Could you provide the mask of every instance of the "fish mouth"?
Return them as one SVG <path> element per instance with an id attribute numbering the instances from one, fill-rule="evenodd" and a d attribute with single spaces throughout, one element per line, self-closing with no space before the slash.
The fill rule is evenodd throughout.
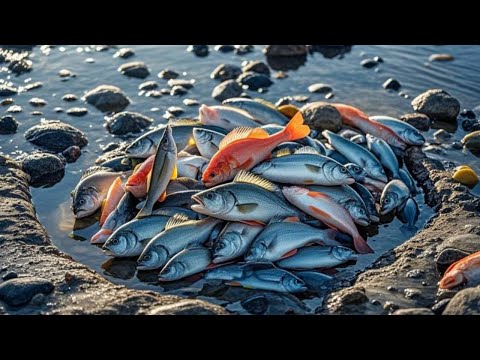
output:
<path id="1" fill-rule="evenodd" d="M 356 219 L 356 223 L 362 226 L 366 226 L 370 225 L 370 222 L 364 219 Z"/>
<path id="2" fill-rule="evenodd" d="M 192 200 L 196 201 L 198 204 L 191 205 L 193 206 L 198 205 L 202 205 L 200 206 L 205 207 L 205 203 L 202 200 L 198 195 L 193 195 L 191 196 Z"/>
<path id="3" fill-rule="evenodd" d="M 347 185 L 349 185 L 355 183 L 355 179 L 353 178 L 347 178 L 345 181 Z"/>
<path id="4" fill-rule="evenodd" d="M 106 255 L 111 256 L 116 256 L 116 254 L 111 250 L 107 248 L 102 248 L 102 250 Z"/>
<path id="5" fill-rule="evenodd" d="M 379 222 L 380 220 L 381 219 L 377 216 L 370 216 L 370 220 L 373 222 Z"/>
<path id="6" fill-rule="evenodd" d="M 136 268 L 137 266 L 137 270 L 144 271 L 148 270 L 152 270 L 155 269 L 151 267 L 146 265 L 137 265 Z"/>

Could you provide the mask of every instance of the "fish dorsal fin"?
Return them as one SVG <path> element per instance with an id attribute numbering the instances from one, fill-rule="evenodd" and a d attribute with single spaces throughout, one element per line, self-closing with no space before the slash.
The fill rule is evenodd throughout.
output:
<path id="1" fill-rule="evenodd" d="M 268 101 L 261 98 L 254 98 L 253 100 L 274 110 L 278 111 L 277 107 L 272 103 Z"/>
<path id="2" fill-rule="evenodd" d="M 167 222 L 165 226 L 165 230 L 167 230 L 177 226 L 182 225 L 189 223 L 195 223 L 195 220 L 191 220 L 188 216 L 180 213 L 176 213 L 178 214 L 173 215 Z"/>
<path id="3" fill-rule="evenodd" d="M 290 155 L 292 154 L 291 150 L 288 148 L 285 148 L 281 149 L 275 153 L 275 157 L 281 157 L 285 156 Z"/>
<path id="4" fill-rule="evenodd" d="M 256 185 L 268 191 L 274 192 L 275 191 L 279 190 L 278 186 L 277 186 L 271 182 L 263 178 L 244 170 L 241 170 L 236 176 L 233 181 L 233 182 L 238 183 L 246 183 Z"/>
<path id="5" fill-rule="evenodd" d="M 101 166 L 92 166 L 84 171 L 82 175 L 80 180 L 82 180 L 87 177 L 93 174 L 101 171 L 106 172 L 113 172 L 111 168 L 109 168 Z"/>
<path id="6" fill-rule="evenodd" d="M 173 126 L 171 127 L 179 126 L 183 126 L 192 125 L 201 127 L 203 126 L 198 120 L 192 119 L 171 119 L 170 121 L 169 119 L 168 125 Z"/>
<path id="7" fill-rule="evenodd" d="M 293 153 L 296 154 L 313 154 L 318 155 L 320 154 L 317 150 L 310 146 L 305 146 L 298 149 Z"/>
<path id="8" fill-rule="evenodd" d="M 219 151 L 225 147 L 229 144 L 241 139 L 250 138 L 268 138 L 269 136 L 265 130 L 261 128 L 240 127 L 234 129 L 223 138 L 219 144 Z"/>

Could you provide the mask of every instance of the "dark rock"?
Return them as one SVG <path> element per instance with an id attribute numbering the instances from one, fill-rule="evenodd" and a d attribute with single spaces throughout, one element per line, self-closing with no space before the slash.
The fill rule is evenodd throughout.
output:
<path id="1" fill-rule="evenodd" d="M 176 116 L 181 115 L 185 110 L 183 108 L 174 106 L 172 106 L 167 109 L 168 113 L 169 111 L 172 115 Z"/>
<path id="2" fill-rule="evenodd" d="M 42 116 L 43 114 L 42 112 L 38 111 L 34 111 L 30 112 L 30 115 L 37 116 Z"/>
<path id="3" fill-rule="evenodd" d="M 435 61 L 442 61 L 440 62 L 449 61 L 453 61 L 454 59 L 453 55 L 447 54 L 432 54 L 431 56 L 430 54 L 429 60 L 430 62 Z"/>
<path id="4" fill-rule="evenodd" d="M 432 307 L 432 311 L 437 315 L 442 315 L 446 307 L 450 301 L 452 299 L 444 299 L 435 303 Z"/>
<path id="5" fill-rule="evenodd" d="M 55 109 L 54 107 L 54 111 L 57 113 L 63 113 L 64 111 L 64 109 L 60 107 L 56 107 Z"/>
<path id="6" fill-rule="evenodd" d="M 40 306 L 44 304 L 46 297 L 44 294 L 40 293 L 34 295 L 31 301 L 31 304 L 35 306 Z"/>
<path id="7" fill-rule="evenodd" d="M 189 106 L 196 106 L 200 105 L 199 101 L 194 99 L 184 99 L 183 102 L 184 105 Z"/>
<path id="8" fill-rule="evenodd" d="M 14 103 L 14 100 L 11 98 L 8 98 L 4 99 L 0 101 L 0 105 L 5 106 L 6 106 L 10 105 Z"/>
<path id="9" fill-rule="evenodd" d="M 19 113 L 23 111 L 22 107 L 18 105 L 13 105 L 9 107 L 6 111 L 9 113 Z"/>
<path id="10" fill-rule="evenodd" d="M 383 58 L 379 57 L 380 56 L 376 56 L 372 59 L 378 63 L 384 63 L 384 62 Z"/>
<path id="11" fill-rule="evenodd" d="M 0 84 L 0 96 L 9 96 L 14 95 L 18 93 L 18 89 L 15 88 L 15 87 L 4 84 Z"/>
<path id="12" fill-rule="evenodd" d="M 267 45 L 263 50 L 266 56 L 270 57 L 281 56 L 302 56 L 307 54 L 307 45 Z"/>
<path id="13" fill-rule="evenodd" d="M 461 250 L 466 252 L 470 254 L 480 251 L 480 235 L 473 233 L 465 234 L 448 237 L 439 247 L 438 250 L 440 251 L 444 249 L 452 248 Z"/>
<path id="14" fill-rule="evenodd" d="M 365 59 L 361 61 L 361 65 L 366 68 L 372 68 L 377 66 L 378 64 L 378 62 L 373 59 Z"/>
<path id="15" fill-rule="evenodd" d="M 459 115 L 462 117 L 469 119 L 476 119 L 476 113 L 471 110 L 463 109 L 465 110 L 461 111 Z"/>
<path id="16" fill-rule="evenodd" d="M 412 308 L 408 309 L 401 309 L 394 311 L 392 315 L 434 315 L 434 314 L 431 309 L 425 308 Z"/>
<path id="17" fill-rule="evenodd" d="M 457 150 L 461 150 L 463 148 L 463 144 L 460 143 L 462 142 L 455 141 L 454 140 L 451 144 L 452 149 Z"/>
<path id="18" fill-rule="evenodd" d="M 434 132 L 433 136 L 436 142 L 440 144 L 446 143 L 450 138 L 451 140 L 452 135 L 443 129 L 440 129 L 435 132 Z"/>
<path id="19" fill-rule="evenodd" d="M 44 121 L 39 124 L 32 127 L 26 131 L 25 138 L 32 143 L 51 151 L 62 151 L 71 146 L 74 145 L 81 147 L 87 145 L 88 141 L 84 133 L 72 126 L 61 122 L 57 120 L 51 120 L 47 121 Z"/>
<path id="20" fill-rule="evenodd" d="M 118 112 L 123 110 L 129 105 L 130 101 L 120 88 L 114 86 L 108 85 L 101 85 L 85 93 L 83 98 L 86 102 L 94 106 L 103 112 Z"/>
<path id="21" fill-rule="evenodd" d="M 425 146 L 423 149 L 424 152 L 439 155 L 445 155 L 446 153 L 444 149 L 440 146 L 436 145 L 431 145 Z"/>
<path id="22" fill-rule="evenodd" d="M 34 187 L 50 186 L 60 181 L 64 175 L 65 164 L 58 156 L 48 153 L 37 152 L 27 155 L 21 159 L 22 168 L 30 177 L 30 185 Z"/>
<path id="23" fill-rule="evenodd" d="M 139 85 L 138 89 L 144 91 L 153 90 L 158 88 L 158 84 L 154 81 L 148 81 Z"/>
<path id="24" fill-rule="evenodd" d="M 431 89 L 416 97 L 411 103 L 414 110 L 424 114 L 434 120 L 446 120 L 455 121 L 460 111 L 460 105 L 459 101 L 451 96 L 446 92 L 440 89 Z"/>
<path id="25" fill-rule="evenodd" d="M 327 93 L 332 91 L 332 89 L 329 85 L 321 83 L 317 83 L 313 84 L 308 87 L 308 91 L 312 93 Z"/>
<path id="26" fill-rule="evenodd" d="M 340 114 L 336 108 L 324 102 L 315 102 L 304 105 L 300 110 L 301 111 L 306 123 L 313 129 L 320 133 L 324 130 L 329 130 L 336 133 L 341 130 L 343 124 Z"/>
<path id="27" fill-rule="evenodd" d="M 436 263 L 440 270 L 444 270 L 453 263 L 469 255 L 469 253 L 458 249 L 452 248 L 448 248 L 443 250 L 442 250 L 436 258 Z"/>
<path id="28" fill-rule="evenodd" d="M 154 120 L 150 118 L 138 113 L 125 111 L 116 114 L 110 117 L 105 117 L 106 123 L 106 127 L 109 132 L 116 135 L 123 135 L 129 133 L 135 133 L 139 132 L 143 129 L 151 125 Z"/>
<path id="29" fill-rule="evenodd" d="M 78 99 L 76 95 L 72 94 L 67 94 L 63 96 L 62 99 L 63 100 L 67 102 L 72 102 L 77 100 Z"/>
<path id="30" fill-rule="evenodd" d="M 264 295 L 256 295 L 249 298 L 245 299 L 240 302 L 241 306 L 248 312 L 251 314 L 257 315 L 261 315 L 265 313 L 267 311 L 268 307 L 268 301 Z"/>
<path id="31" fill-rule="evenodd" d="M 69 115 L 72 116 L 80 117 L 85 115 L 88 113 L 88 109 L 83 107 L 74 107 L 69 109 L 65 112 Z"/>
<path id="32" fill-rule="evenodd" d="M 473 288 L 469 288 L 459 291 L 450 301 L 444 310 L 443 315 L 480 315 L 480 286 Z"/>
<path id="33" fill-rule="evenodd" d="M 188 89 L 193 88 L 195 80 L 177 79 L 171 79 L 168 81 L 168 85 L 173 88 L 173 87 L 177 86 L 181 86 L 186 89 Z"/>
<path id="34" fill-rule="evenodd" d="M 270 76 L 270 70 L 268 66 L 268 65 L 261 61 L 255 60 L 251 60 L 253 61 L 247 61 L 243 63 L 242 64 L 242 72 L 254 72 L 266 75 L 266 76 Z"/>
<path id="35" fill-rule="evenodd" d="M 397 80 L 393 78 L 390 78 L 384 82 L 382 86 L 386 89 L 390 89 L 396 91 L 397 91 L 400 89 L 401 85 Z"/>
<path id="36" fill-rule="evenodd" d="M 221 64 L 215 68 L 211 74 L 210 77 L 217 80 L 224 81 L 232 79 L 236 79 L 242 72 L 242 69 L 238 66 L 230 64 Z"/>
<path id="37" fill-rule="evenodd" d="M 34 83 L 29 83 L 23 87 L 24 92 L 25 91 L 30 91 L 39 88 L 43 86 L 43 83 L 41 82 L 32 82 Z"/>
<path id="38" fill-rule="evenodd" d="M 12 134 L 16 133 L 19 124 L 15 118 L 9 115 L 7 115 L 0 118 L 0 134 Z"/>
<path id="39" fill-rule="evenodd" d="M 209 52 L 209 48 L 208 45 L 190 45 L 187 49 L 187 51 L 192 52 L 197 56 L 200 57 L 204 57 L 208 56 Z"/>
<path id="40" fill-rule="evenodd" d="M 343 58 L 345 54 L 350 52 L 352 47 L 351 45 L 309 45 L 309 51 L 312 53 L 318 52 L 322 54 L 325 58 L 330 59 L 337 57 L 339 58 Z"/>
<path id="41" fill-rule="evenodd" d="M 235 50 L 235 47 L 232 45 L 216 45 L 214 49 L 217 51 L 224 53 L 231 52 Z"/>
<path id="42" fill-rule="evenodd" d="M 76 161 L 81 155 L 81 149 L 77 146 L 71 146 L 63 151 L 62 154 L 65 159 L 67 162 L 68 163 L 72 163 Z"/>
<path id="43" fill-rule="evenodd" d="M 305 64 L 307 59 L 307 55 L 300 55 L 298 56 L 267 56 L 266 59 L 268 64 L 271 69 L 279 71 L 297 70 L 298 69 Z"/>
<path id="44" fill-rule="evenodd" d="M 11 271 L 9 272 L 8 272 L 2 276 L 2 279 L 5 281 L 12 280 L 10 279 L 18 278 L 18 274 L 16 272 L 12 271 Z"/>
<path id="45" fill-rule="evenodd" d="M 188 89 L 182 86 L 176 85 L 175 87 L 174 85 L 170 91 L 170 94 L 171 96 L 182 95 L 186 94 L 188 91 Z"/>
<path id="46" fill-rule="evenodd" d="M 167 69 L 166 69 L 159 72 L 158 77 L 164 79 L 168 80 L 172 79 L 176 79 L 179 75 L 177 72 Z"/>
<path id="47" fill-rule="evenodd" d="M 219 314 L 218 307 L 205 302 L 198 300 L 186 299 L 175 303 L 168 305 L 159 306 L 154 308 L 149 311 L 148 315 L 215 315 Z"/>
<path id="48" fill-rule="evenodd" d="M 147 77 L 150 73 L 150 72 L 147 67 L 144 63 L 139 61 L 134 61 L 136 62 L 131 62 L 123 64 L 119 66 L 118 71 L 123 74 L 127 76 L 132 77 L 143 79 Z"/>
<path id="49" fill-rule="evenodd" d="M 234 53 L 237 55 L 245 55 L 245 54 L 253 52 L 254 48 L 254 46 L 252 45 L 235 45 L 234 48 Z"/>
<path id="50" fill-rule="evenodd" d="M 59 76 L 63 78 L 70 77 L 74 77 L 75 75 L 74 73 L 67 69 L 61 69 L 58 73 Z"/>
<path id="51" fill-rule="evenodd" d="M 276 107 L 281 107 L 279 106 L 286 105 L 291 104 L 291 103 L 293 100 L 293 98 L 289 96 L 287 96 L 279 99 L 275 104 Z"/>
<path id="52" fill-rule="evenodd" d="M 307 102 L 309 100 L 309 96 L 301 95 L 295 95 L 291 98 L 295 101 L 301 103 Z"/>
<path id="53" fill-rule="evenodd" d="M 401 120 L 413 126 L 419 130 L 422 131 L 427 131 L 430 129 L 431 121 L 429 117 L 423 114 L 415 113 L 410 113 L 404 115 L 400 117 L 400 121 Z"/>
<path id="54" fill-rule="evenodd" d="M 112 56 L 116 58 L 121 58 L 125 59 L 130 58 L 130 57 L 135 55 L 135 53 L 133 49 L 129 48 L 121 48 Z"/>
<path id="55" fill-rule="evenodd" d="M 222 102 L 227 99 L 234 97 L 238 97 L 242 92 L 242 89 L 238 83 L 234 80 L 228 80 L 221 83 L 214 88 L 212 92 L 212 97 L 216 100 Z"/>
<path id="56" fill-rule="evenodd" d="M 406 277 L 411 278 L 418 279 L 423 277 L 425 273 L 425 271 L 420 269 L 415 269 L 408 272 L 407 271 Z"/>
<path id="57" fill-rule="evenodd" d="M 0 299 L 10 306 L 21 306 L 29 303 L 34 296 L 39 293 L 47 295 L 51 293 L 54 289 L 54 285 L 49 280 L 35 277 L 24 277 L 10 280 L 1 284 L 0 287 Z"/>
<path id="58" fill-rule="evenodd" d="M 463 120 L 461 124 L 464 131 L 469 132 L 471 132 L 473 129 L 473 125 L 475 124 L 475 120 L 467 119 L 465 120 Z"/>

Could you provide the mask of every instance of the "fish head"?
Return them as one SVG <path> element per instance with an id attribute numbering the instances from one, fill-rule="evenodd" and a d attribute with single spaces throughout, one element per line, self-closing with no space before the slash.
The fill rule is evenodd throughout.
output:
<path id="1" fill-rule="evenodd" d="M 236 201 L 235 195 L 228 190 L 220 187 L 202 191 L 194 195 L 192 195 L 192 199 L 198 203 L 193 205 L 192 204 L 191 209 L 202 214 L 212 216 L 229 213 L 234 208 Z"/>
<path id="2" fill-rule="evenodd" d="M 272 167 L 273 167 L 273 165 L 271 161 L 263 161 L 263 162 L 259 164 L 249 171 L 252 173 L 257 175 L 261 175 L 265 173 L 266 171 Z"/>
<path id="3" fill-rule="evenodd" d="M 159 145 L 158 145 L 163 152 L 168 153 L 173 153 L 176 155 L 177 152 L 176 145 L 173 135 L 172 128 L 170 125 L 166 125 L 165 131 L 160 141 Z"/>
<path id="4" fill-rule="evenodd" d="M 282 277 L 280 281 L 284 289 L 288 292 L 299 292 L 306 291 L 307 289 L 305 282 L 299 278 L 287 272 Z"/>
<path id="5" fill-rule="evenodd" d="M 355 179 L 350 172 L 345 166 L 331 162 L 331 175 L 334 180 L 340 183 L 347 184 L 353 184 L 355 181 Z"/>
<path id="6" fill-rule="evenodd" d="M 359 181 L 363 179 L 365 177 L 365 173 L 363 169 L 359 166 L 353 163 L 349 163 L 344 165 L 353 177 L 355 180 Z"/>
<path id="7" fill-rule="evenodd" d="M 219 263 L 230 259 L 235 258 L 241 247 L 242 241 L 241 234 L 235 231 L 228 231 L 221 234 L 218 238 L 213 247 L 213 263 Z"/>
<path id="8" fill-rule="evenodd" d="M 99 199 L 99 195 L 98 190 L 94 187 L 87 187 L 76 192 L 75 196 L 73 198 L 73 202 L 72 207 L 75 218 L 81 218 L 86 217 L 94 213 L 101 205 Z"/>
<path id="9" fill-rule="evenodd" d="M 446 273 L 441 280 L 439 284 L 439 287 L 443 289 L 452 289 L 459 285 L 460 285 L 466 281 L 464 274 L 461 270 L 451 270 Z"/>
<path id="10" fill-rule="evenodd" d="M 245 255 L 245 260 L 248 262 L 252 262 L 261 261 L 264 257 L 266 253 L 267 249 L 267 248 L 266 244 L 262 241 L 261 241 L 254 243 L 249 249 Z"/>
<path id="11" fill-rule="evenodd" d="M 217 109 L 208 106 L 204 104 L 202 104 L 199 109 L 199 119 L 202 124 L 207 125 L 218 125 L 218 120 L 219 122 L 220 115 Z"/>
<path id="12" fill-rule="evenodd" d="M 212 159 L 209 164 L 204 171 L 202 175 L 202 180 L 206 187 L 211 187 L 222 183 L 230 180 L 231 168 L 229 163 L 225 161 L 216 161 Z"/>
<path id="13" fill-rule="evenodd" d="M 133 248 L 134 248 L 138 238 L 134 232 L 130 231 L 118 231 L 111 235 L 107 240 L 104 245 L 102 249 L 109 255 L 117 255 L 117 256 L 125 254 Z"/>
<path id="14" fill-rule="evenodd" d="M 144 250 L 137 261 L 137 270 L 148 270 L 160 268 L 162 266 L 167 262 L 168 258 L 168 252 L 164 246 L 159 245 L 155 246 L 148 247 Z"/>
<path id="15" fill-rule="evenodd" d="M 177 261 L 170 264 L 162 269 L 159 275 L 159 280 L 162 281 L 173 281 L 182 278 L 187 269 L 186 268 L 185 264 L 179 261 Z"/>
<path id="16" fill-rule="evenodd" d="M 375 179 L 386 183 L 387 181 L 388 183 L 388 179 L 384 170 L 383 167 L 379 166 L 371 166 L 370 169 L 370 175 Z"/>
<path id="17" fill-rule="evenodd" d="M 346 208 L 347 208 L 349 212 L 355 220 L 355 222 L 362 226 L 368 226 L 370 223 L 370 219 L 369 215 L 366 210 L 362 206 L 354 205 L 347 205 Z"/>
<path id="18" fill-rule="evenodd" d="M 125 150 L 126 154 L 131 157 L 147 158 L 155 153 L 156 147 L 153 141 L 147 137 L 143 137 L 136 140 L 129 145 Z"/>
<path id="19" fill-rule="evenodd" d="M 424 144 L 425 143 L 425 139 L 423 135 L 419 132 L 415 130 L 411 129 L 406 129 L 404 132 L 404 136 L 408 143 L 409 143 L 413 145 L 420 146 Z"/>
<path id="20" fill-rule="evenodd" d="M 380 210 L 381 215 L 384 215 L 395 209 L 397 205 L 398 201 L 398 195 L 393 191 L 385 191 L 382 194 L 380 202 L 381 208 L 381 212 Z"/>
<path id="21" fill-rule="evenodd" d="M 206 144 L 212 141 L 213 136 L 211 132 L 207 131 L 204 130 L 206 129 L 198 128 L 194 128 L 193 131 L 193 136 L 197 144 Z"/>
<path id="22" fill-rule="evenodd" d="M 336 246 L 332 248 L 332 255 L 336 258 L 343 261 L 356 260 L 357 260 L 358 256 L 352 249 L 346 247 L 340 246 Z"/>

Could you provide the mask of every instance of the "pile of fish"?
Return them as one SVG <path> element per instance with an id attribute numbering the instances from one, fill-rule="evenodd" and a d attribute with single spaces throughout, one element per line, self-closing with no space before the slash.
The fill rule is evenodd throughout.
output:
<path id="1" fill-rule="evenodd" d="M 402 121 L 386 116 L 369 117 L 356 108 L 341 104 L 332 104 L 340 113 L 346 128 L 337 134 L 327 130 L 322 132 L 325 144 L 312 136 L 321 136 L 305 124 L 301 113 L 297 112 L 291 119 L 264 101 L 233 97 L 220 106 L 200 106 L 198 120 L 176 120 L 160 126 L 140 136 L 127 147 L 123 156 L 87 170 L 72 193 L 73 201 L 72 209 L 77 219 L 89 216 L 100 210 L 100 230 L 90 242 L 103 245 L 104 253 L 116 257 L 138 257 L 137 270 L 159 270 L 159 281 L 173 281 L 205 271 L 205 279 L 225 280 L 231 285 L 285 292 L 305 292 L 311 284 L 328 284 L 332 277 L 317 271 L 336 267 L 373 251 L 359 232 L 359 228 L 380 222 L 380 216 L 393 212 L 410 229 L 414 229 L 419 209 L 414 199 L 416 189 L 413 179 L 401 165 L 405 147 L 423 145 L 425 139 L 415 128 Z M 128 171 L 115 171 L 107 166 L 122 163 Z"/>

